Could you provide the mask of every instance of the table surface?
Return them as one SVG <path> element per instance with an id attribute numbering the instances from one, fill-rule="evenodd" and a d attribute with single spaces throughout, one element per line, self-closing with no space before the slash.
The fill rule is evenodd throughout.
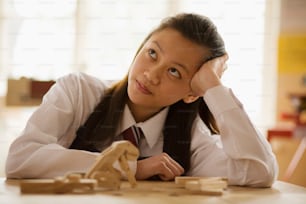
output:
<path id="1" fill-rule="evenodd" d="M 182 203 L 186 204 L 190 203 L 194 204 L 201 203 L 208 203 L 228 204 L 232 203 L 239 204 L 289 204 L 306 204 L 306 188 L 299 186 L 279 181 L 276 181 L 271 188 L 255 188 L 231 186 L 220 196 L 215 196 L 192 194 L 190 192 L 183 189 L 176 188 L 174 182 L 138 181 L 136 188 L 131 188 L 127 182 L 123 182 L 119 191 L 112 190 L 91 194 L 20 194 L 19 180 L 7 180 L 4 178 L 0 178 L 0 203 L 19 204 L 31 204 L 35 203 L 54 204 L 70 204 L 86 203 L 91 204 L 100 203 L 106 203 L 135 204 L 139 203 L 144 204 L 151 204 L 162 203 L 169 204 L 173 203 L 178 204 Z"/>

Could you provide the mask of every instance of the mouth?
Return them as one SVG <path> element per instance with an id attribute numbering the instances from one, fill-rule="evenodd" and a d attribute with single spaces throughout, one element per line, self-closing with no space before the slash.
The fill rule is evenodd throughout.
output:
<path id="1" fill-rule="evenodd" d="M 149 95 L 153 93 L 144 85 L 137 80 L 136 81 L 136 86 L 139 91 L 144 94 Z"/>

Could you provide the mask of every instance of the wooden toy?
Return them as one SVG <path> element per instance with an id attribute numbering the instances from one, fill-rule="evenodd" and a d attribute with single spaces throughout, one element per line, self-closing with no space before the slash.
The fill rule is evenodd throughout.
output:
<path id="1" fill-rule="evenodd" d="M 191 177 L 184 176 L 180 177 L 176 177 L 175 179 L 175 183 L 179 186 L 183 187 L 195 193 L 203 194 L 208 195 L 222 195 L 224 190 L 227 188 L 228 184 L 227 179 L 222 177 Z"/>
<path id="2" fill-rule="evenodd" d="M 113 165 L 117 160 L 121 168 L 126 175 L 131 187 L 136 187 L 136 180 L 133 174 L 128 165 L 128 160 L 137 160 L 139 153 L 138 149 L 134 145 L 128 141 L 124 140 L 115 142 L 109 147 L 103 151 L 91 168 L 85 173 L 72 173 L 67 175 L 63 177 L 59 177 L 52 179 L 26 180 L 22 180 L 20 183 L 21 192 L 24 193 L 91 193 L 105 188 L 116 189 L 120 189 L 120 182 L 122 177 L 121 172 L 113 167 Z"/>
<path id="3" fill-rule="evenodd" d="M 137 160 L 139 153 L 138 149 L 134 145 L 128 141 L 124 140 L 125 141 L 119 141 L 115 142 L 108 148 L 104 151 L 102 153 L 97 159 L 95 163 L 85 175 L 85 178 L 89 178 L 96 179 L 98 182 L 99 187 L 113 187 L 118 189 L 120 186 L 121 172 L 118 170 L 113 167 L 114 162 L 118 161 L 122 170 L 126 173 L 128 180 L 133 188 L 136 186 L 136 180 L 128 165 L 128 160 Z"/>
<path id="4" fill-rule="evenodd" d="M 81 174 L 70 174 L 64 177 L 58 177 L 54 179 L 24 180 L 20 182 L 20 187 L 21 193 L 29 194 L 38 193 L 88 193 L 93 192 L 95 188 L 97 185 L 97 181 L 93 179 L 84 179 Z"/>

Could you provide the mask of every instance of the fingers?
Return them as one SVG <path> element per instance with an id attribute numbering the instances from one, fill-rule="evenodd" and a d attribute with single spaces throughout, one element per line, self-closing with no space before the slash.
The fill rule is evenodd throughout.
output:
<path id="1" fill-rule="evenodd" d="M 227 64 L 224 64 L 223 68 L 223 72 L 227 70 L 228 66 Z"/>
<path id="2" fill-rule="evenodd" d="M 225 54 L 222 56 L 221 55 L 221 59 L 223 66 L 223 71 L 225 71 L 228 67 L 226 63 L 229 58 L 228 54 L 227 53 Z"/>
<path id="3" fill-rule="evenodd" d="M 229 57 L 228 58 L 228 54 L 225 54 L 221 56 L 213 59 L 211 61 L 207 61 L 211 63 L 206 65 L 209 67 L 211 67 L 212 71 L 213 69 L 215 73 L 216 73 L 219 78 L 221 78 L 224 72 L 227 68 L 227 66 L 226 61 L 227 61 Z"/>
<path id="4" fill-rule="evenodd" d="M 225 67 L 222 65 L 225 65 L 227 60 L 228 60 L 229 56 L 228 58 L 228 54 L 225 54 L 212 60 L 213 61 L 215 61 L 217 67 L 218 66 Z"/>
<path id="5" fill-rule="evenodd" d="M 229 58 L 229 56 L 226 52 L 225 54 L 220 57 L 224 60 L 224 62 L 228 60 Z"/>
<path id="6" fill-rule="evenodd" d="M 152 176 L 157 175 L 163 180 L 172 180 L 177 176 L 181 176 L 184 172 L 184 168 L 167 154 L 168 153 L 161 153 L 163 154 L 156 155 L 143 160 L 138 161 L 137 164 L 136 178 L 139 180 L 146 179 Z"/>
<path id="7" fill-rule="evenodd" d="M 163 173 L 160 175 L 163 180 L 170 180 L 177 176 L 182 175 L 180 174 L 184 173 L 184 169 L 182 168 L 180 164 L 179 164 L 168 155 L 169 154 L 164 153 L 163 157 L 164 161 L 162 161 L 163 167 L 164 165 Z"/>
<path id="8" fill-rule="evenodd" d="M 161 159 L 161 166 L 160 170 L 159 175 L 162 180 L 171 180 L 175 178 L 175 177 L 180 175 L 184 173 L 184 171 L 183 167 L 168 155 L 169 154 L 163 153 Z"/>
<path id="9" fill-rule="evenodd" d="M 222 56 L 223 64 L 223 68 L 222 73 L 227 70 L 228 66 L 226 62 L 229 58 L 228 54 L 226 52 L 226 54 Z"/>

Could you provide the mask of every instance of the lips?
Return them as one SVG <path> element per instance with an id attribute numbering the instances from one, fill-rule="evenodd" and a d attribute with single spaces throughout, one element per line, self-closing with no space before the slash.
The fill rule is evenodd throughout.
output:
<path id="1" fill-rule="evenodd" d="M 142 93 L 148 95 L 152 94 L 152 92 L 144 85 L 138 81 L 136 79 L 136 85 L 138 90 Z"/>

